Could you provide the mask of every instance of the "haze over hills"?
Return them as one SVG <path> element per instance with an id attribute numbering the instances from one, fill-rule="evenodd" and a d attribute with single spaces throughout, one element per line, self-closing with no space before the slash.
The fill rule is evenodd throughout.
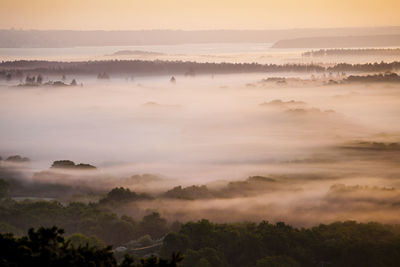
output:
<path id="1" fill-rule="evenodd" d="M 0 48 L 43 47 L 41 48 L 60 47 L 89 46 L 159 45 L 174 44 L 203 43 L 239 43 L 243 42 L 266 43 L 273 43 L 285 39 L 313 37 L 346 36 L 387 35 L 400 35 L 400 27 L 396 27 L 356 28 L 320 28 L 298 29 L 270 30 L 205 30 L 201 31 L 165 30 L 108 31 L 85 31 L 63 30 L 0 30 Z"/>
<path id="2" fill-rule="evenodd" d="M 392 35 L 375 35 L 353 36 L 334 36 L 314 37 L 310 37 L 291 39 L 281 40 L 277 42 L 273 45 L 273 48 L 335 48 L 358 47 L 379 47 L 396 46 L 400 45 L 400 34 L 394 34 Z"/>

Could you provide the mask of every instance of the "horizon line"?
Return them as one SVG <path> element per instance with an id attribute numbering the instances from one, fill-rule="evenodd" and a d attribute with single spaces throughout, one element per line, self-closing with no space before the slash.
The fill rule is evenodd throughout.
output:
<path id="1" fill-rule="evenodd" d="M 371 28 L 375 29 L 382 28 L 400 28 L 400 25 L 384 25 L 380 26 L 361 26 L 339 27 L 309 27 L 287 28 L 251 29 L 230 29 L 226 28 L 216 29 L 167 29 L 169 28 L 164 29 L 160 28 L 148 29 L 28 29 L 12 27 L 8 28 L 0 28 L 0 31 L 82 31 L 80 32 L 89 31 L 96 31 L 111 32 L 144 31 L 172 31 L 193 32 L 216 31 L 274 31 L 297 30 L 312 30 L 335 29 L 366 29 Z"/>

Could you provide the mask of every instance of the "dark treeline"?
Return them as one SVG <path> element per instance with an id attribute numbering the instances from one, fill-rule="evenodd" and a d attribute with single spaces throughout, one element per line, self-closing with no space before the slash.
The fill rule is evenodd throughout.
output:
<path id="1" fill-rule="evenodd" d="M 8 76 L 14 77 L 21 77 L 21 72 L 28 74 L 33 73 L 38 73 L 43 75 L 86 74 L 127 74 L 146 75 L 175 74 L 185 74 L 189 75 L 202 74 L 235 73 L 268 72 L 322 72 L 326 69 L 320 65 L 306 64 L 287 64 L 283 65 L 250 63 L 205 63 L 174 61 L 153 61 L 131 60 L 111 60 L 109 61 L 62 62 L 42 61 L 12 61 L 0 63 L 0 77 L 5 78 Z"/>
<path id="2" fill-rule="evenodd" d="M 313 64 L 286 64 L 282 65 L 272 64 L 244 63 L 205 63 L 174 61 L 153 61 L 131 60 L 113 60 L 109 61 L 95 61 L 73 62 L 41 61 L 10 61 L 0 63 L 0 79 L 21 79 L 22 76 L 34 74 L 47 75 L 97 75 L 101 74 L 156 75 L 178 75 L 213 74 L 236 73 L 246 73 L 259 72 L 263 73 L 274 72 L 323 72 L 327 71 L 332 72 L 352 71 L 357 72 L 376 72 L 395 71 L 400 69 L 400 62 L 396 62 L 387 63 L 383 62 L 379 63 L 355 64 L 340 63 L 329 67 Z"/>
<path id="3" fill-rule="evenodd" d="M 396 71 L 400 69 L 400 62 L 396 61 L 389 63 L 384 62 L 376 63 L 356 64 L 340 63 L 333 66 L 327 68 L 326 70 L 330 72 L 342 72 L 346 71 L 353 72 L 385 72 Z"/>
<path id="4" fill-rule="evenodd" d="M 75 164 L 73 161 L 69 160 L 57 160 L 59 161 L 54 161 L 51 167 L 52 168 L 71 169 L 88 169 L 92 170 L 97 168 L 96 167 L 92 165 L 84 163 Z"/>
<path id="5" fill-rule="evenodd" d="M 4 159 L 4 161 L 9 162 L 21 163 L 25 162 L 29 162 L 31 160 L 27 157 L 23 157 L 19 155 L 13 155 L 9 156 Z M 0 161 L 2 161 L 3 159 L 0 155 Z"/>
<path id="6" fill-rule="evenodd" d="M 64 229 L 68 235 L 76 233 L 81 233 L 86 236 L 96 236 L 107 244 L 117 246 L 139 238 L 148 234 L 153 239 L 159 239 L 172 230 L 176 230 L 178 225 L 169 223 L 157 213 L 150 213 L 138 221 L 126 215 L 118 215 L 113 212 L 113 206 L 109 206 L 102 203 L 92 203 L 86 204 L 78 202 L 74 202 L 64 205 L 57 201 L 32 200 L 16 201 L 10 199 L 4 200 L 0 200 L 0 232 L 11 232 L 18 235 L 25 233 L 30 228 L 35 227 L 49 227 L 56 225 Z"/>
<path id="7" fill-rule="evenodd" d="M 323 49 L 310 51 L 303 53 L 302 52 L 302 56 L 307 57 L 313 57 L 336 56 L 400 56 L 400 48 L 366 48 L 364 49 Z"/>
<path id="8" fill-rule="evenodd" d="M 317 266 L 387 267 L 398 266 L 400 259 L 400 234 L 398 226 L 391 226 L 374 223 L 359 224 L 353 221 L 340 222 L 303 229 L 294 228 L 282 222 L 274 224 L 267 222 L 255 223 L 215 224 L 205 220 L 184 224 L 178 232 L 172 232 L 167 235 L 159 252 L 162 258 L 167 258 L 171 260 L 164 260 L 154 256 L 135 261 L 136 257 L 127 253 L 124 257 L 118 261 L 110 246 L 100 248 L 88 245 L 76 246 L 67 241 L 63 235 L 64 231 L 55 227 L 48 228 L 30 229 L 27 236 L 17 237 L 11 234 L 0 234 L 0 250 L 1 266 L 130 266 L 135 267 L 144 266 L 221 267 L 236 266 L 275 267 Z"/>
<path id="9" fill-rule="evenodd" d="M 358 141 L 360 142 L 355 142 L 342 146 L 342 148 L 346 149 L 365 150 L 370 150 L 377 151 L 375 150 L 382 151 L 395 151 L 400 150 L 400 143 L 396 142 L 385 143 L 383 142 L 378 142 Z"/>
<path id="10" fill-rule="evenodd" d="M 357 223 L 353 221 L 340 222 L 308 228 L 295 228 L 282 222 L 272 224 L 267 222 L 255 223 L 215 224 L 203 219 L 197 222 L 184 224 L 178 233 L 171 233 L 166 236 L 161 251 L 161 256 L 168 256 L 174 251 L 181 251 L 185 257 L 181 265 L 185 267 L 196 266 L 211 266 L 215 267 L 236 266 L 246 267 L 254 266 L 258 267 L 277 266 L 284 267 L 305 266 L 309 267 L 314 266 L 350 266 L 355 267 L 399 266 L 400 260 L 400 226 L 391 226 L 374 223 Z"/>
<path id="11" fill-rule="evenodd" d="M 272 178 L 260 176 L 252 176 L 247 179 L 243 181 L 236 181 L 230 182 L 225 186 L 218 189 L 210 189 L 205 185 L 198 186 L 194 185 L 187 187 L 177 186 L 168 191 L 161 195 L 161 197 L 176 199 L 192 200 L 196 199 L 219 198 L 225 198 L 244 197 L 258 194 L 264 192 L 272 191 L 280 186 L 283 186 L 282 182 L 280 182 Z"/>
<path id="12" fill-rule="evenodd" d="M 198 266 L 229 267 L 228 266 L 256 267 L 273 266 L 368 266 L 397 266 L 400 261 L 400 229 L 398 225 L 385 225 L 377 223 L 357 223 L 353 221 L 339 222 L 307 228 L 296 228 L 281 222 L 272 224 L 268 222 L 255 223 L 251 222 L 220 224 L 215 224 L 206 220 L 184 223 L 169 223 L 157 213 L 151 213 L 138 222 L 125 215 L 119 216 L 97 204 L 72 203 L 65 206 L 55 201 L 29 201 L 17 202 L 4 198 L 0 203 L 0 232 L 22 234 L 32 227 L 51 227 L 55 225 L 66 229 L 68 243 L 63 241 L 62 233 L 55 228 L 41 229 L 36 232 L 31 230 L 28 236 L 21 239 L 9 234 L 0 234 L 0 250 L 3 266 L 17 266 L 10 263 L 19 263 L 23 259 L 28 262 L 45 260 L 67 262 L 63 265 L 45 265 L 49 266 L 90 266 L 86 261 L 101 262 L 108 259 L 110 265 L 96 265 L 100 266 L 116 266 L 116 257 L 122 259 L 117 251 L 112 255 L 110 247 L 92 245 L 88 242 L 82 246 L 76 243 L 72 237 L 80 236 L 84 241 L 93 236 L 108 244 L 128 246 L 135 239 L 144 241 L 144 235 L 149 235 L 151 240 L 161 240 L 161 247 L 157 246 L 150 252 L 158 254 L 163 258 L 169 258 L 179 251 L 184 257 L 179 266 L 187 267 Z M 136 251 L 124 249 L 124 253 L 131 255 L 125 258 L 125 262 L 139 256 Z M 84 253 L 80 258 L 82 265 L 73 262 L 80 253 Z M 51 241 L 41 245 L 34 243 L 43 241 L 50 237 Z M 155 263 L 166 262 L 153 257 Z M 48 258 L 48 253 L 57 252 L 52 257 Z M 178 263 L 173 258 L 170 262 Z"/>
<path id="13" fill-rule="evenodd" d="M 354 83 L 368 83 L 375 82 L 394 83 L 400 83 L 400 76 L 395 73 L 387 73 L 383 74 L 379 74 L 369 75 L 363 76 L 351 75 L 344 80 L 345 82 Z"/>

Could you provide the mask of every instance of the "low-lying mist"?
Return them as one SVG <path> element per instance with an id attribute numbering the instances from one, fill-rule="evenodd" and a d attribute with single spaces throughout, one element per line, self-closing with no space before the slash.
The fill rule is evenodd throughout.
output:
<path id="1" fill-rule="evenodd" d="M 137 192 L 150 194 L 153 198 L 127 204 L 120 208 L 124 213 L 135 217 L 150 210 L 157 210 L 168 219 L 184 221 L 205 218 L 221 221 L 263 220 L 284 221 L 297 225 L 310 225 L 322 222 L 351 219 L 362 221 L 378 220 L 383 222 L 400 223 L 396 211 L 400 202 L 399 187 L 400 126 L 397 122 L 400 114 L 400 84 L 351 84 L 326 85 L 298 83 L 294 85 L 266 84 L 260 81 L 268 76 L 261 74 L 236 74 L 192 77 L 176 76 L 176 83 L 169 82 L 171 77 L 163 76 L 131 79 L 115 78 L 105 81 L 79 77 L 84 86 L 68 87 L 0 87 L 1 157 L 19 154 L 31 158 L 31 163 L 16 164 L 1 161 L 2 176 L 13 175 L 28 188 L 34 184 L 45 185 L 44 190 L 32 190 L 32 196 L 54 197 L 63 190 L 72 196 L 76 192 L 101 194 L 114 187 L 123 186 Z M 193 185 L 206 185 L 204 196 L 186 199 L 168 196 L 167 191 L 182 185 L 182 190 Z M 77 163 L 88 163 L 96 166 L 97 170 L 66 170 L 49 168 L 54 160 L 72 160 Z M 234 182 L 247 181 L 247 177 L 259 175 L 274 180 L 254 185 L 240 184 L 241 190 L 236 191 Z M 19 197 L 28 191 L 22 190 L 14 195 Z"/>

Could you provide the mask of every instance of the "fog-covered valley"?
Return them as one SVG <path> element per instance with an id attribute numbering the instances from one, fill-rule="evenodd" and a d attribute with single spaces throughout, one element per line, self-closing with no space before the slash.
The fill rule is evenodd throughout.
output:
<path id="1" fill-rule="evenodd" d="M 70 201 L 96 201 L 112 188 L 122 186 L 135 192 L 147 194 L 149 199 L 139 199 L 125 204 L 114 211 L 140 218 L 149 211 L 157 211 L 169 220 L 189 221 L 204 218 L 219 222 L 261 221 L 266 218 L 272 221 L 285 221 L 298 226 L 308 226 L 340 220 L 377 221 L 387 223 L 398 223 L 399 181 L 400 126 L 396 123 L 399 115 L 399 83 L 326 83 L 329 77 L 319 73 L 291 73 L 266 74 L 176 75 L 173 83 L 169 76 L 125 77 L 119 76 L 106 79 L 96 79 L 85 75 L 62 77 L 68 82 L 75 78 L 81 86 L 64 87 L 28 86 L 21 87 L 6 83 L 0 88 L 1 156 L 22 155 L 31 158 L 29 163 L 1 162 L 2 173 L 10 173 L 24 186 L 10 189 L 10 193 L 19 199 L 26 197 L 58 199 L 66 203 Z M 77 163 L 88 163 L 98 168 L 94 170 L 73 170 L 49 167 L 55 160 L 71 160 Z M 272 77 L 287 77 L 283 84 L 280 80 Z M 248 178 L 265 177 L 260 180 Z"/>
<path id="2" fill-rule="evenodd" d="M 93 267 L 400 267 L 400 20 L 400 0 L 281 1 L 241 0 L 234 1 L 132 0 L 39 1 L 0 0 L 0 267 Z"/>

